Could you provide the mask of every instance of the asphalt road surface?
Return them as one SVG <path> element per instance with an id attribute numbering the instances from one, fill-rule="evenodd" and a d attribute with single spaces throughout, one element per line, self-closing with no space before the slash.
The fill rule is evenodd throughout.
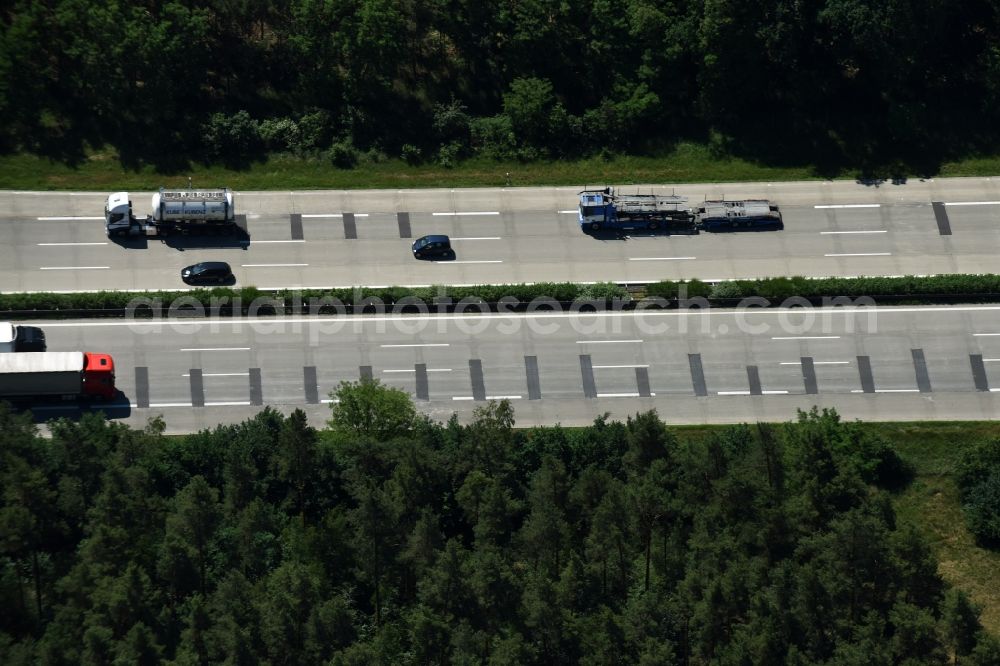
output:
<path id="1" fill-rule="evenodd" d="M 105 237 L 102 215 L 106 193 L 0 192 L 0 292 L 184 288 L 178 273 L 183 266 L 203 260 L 223 260 L 233 265 L 238 283 L 262 288 L 591 281 L 641 282 L 668 278 L 724 279 L 782 275 L 835 276 L 997 272 L 996 254 L 1000 243 L 1000 180 L 983 177 L 869 184 L 848 181 L 627 187 L 621 190 L 687 195 L 692 205 L 706 198 L 767 198 L 780 205 L 786 225 L 783 231 L 596 237 L 582 233 L 577 222 L 577 188 L 266 192 L 236 192 L 236 205 L 246 237 L 202 237 L 117 243 Z M 452 236 L 456 260 L 435 262 L 415 261 L 409 251 L 412 239 L 433 232 Z M 144 213 L 150 193 L 132 193 L 138 213 Z"/>
<path id="2" fill-rule="evenodd" d="M 152 415 L 163 414 L 170 432 L 185 432 L 244 419 L 268 404 L 285 411 L 301 406 L 317 426 L 329 415 L 329 393 L 339 382 L 369 376 L 410 393 L 421 410 L 442 421 L 456 411 L 464 421 L 489 400 L 507 398 L 514 403 L 519 424 L 586 424 L 606 412 L 618 418 L 653 407 L 671 424 L 793 419 L 797 408 L 835 406 L 845 417 L 869 420 L 985 419 L 995 417 L 1000 392 L 1000 306 L 953 307 L 841 308 L 834 310 L 661 311 L 558 314 L 546 312 L 483 315 L 373 316 L 247 320 L 35 322 L 46 329 L 50 350 L 83 350 L 113 353 L 121 399 L 105 407 L 111 416 L 139 426 Z M 79 413 L 69 406 L 43 405 L 35 411 L 40 418 Z"/>

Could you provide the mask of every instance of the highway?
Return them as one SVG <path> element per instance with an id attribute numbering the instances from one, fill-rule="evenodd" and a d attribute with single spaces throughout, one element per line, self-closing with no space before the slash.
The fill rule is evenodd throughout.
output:
<path id="1" fill-rule="evenodd" d="M 960 306 L 956 307 L 841 308 L 836 310 L 689 310 L 592 313 L 325 317 L 246 320 L 34 322 L 46 329 L 50 350 L 106 351 L 114 354 L 121 399 L 106 408 L 110 416 L 140 427 L 152 415 L 163 414 L 170 432 L 186 432 L 244 419 L 268 404 L 284 411 L 301 406 L 318 426 L 329 416 L 329 393 L 341 381 L 372 377 L 410 393 L 420 410 L 442 421 L 456 411 L 463 421 L 488 400 L 507 398 L 514 404 L 519 424 L 586 424 L 605 412 L 619 418 L 653 407 L 670 423 L 709 423 L 793 419 L 797 410 L 817 405 L 837 408 L 845 417 L 869 420 L 990 419 L 997 413 L 1000 387 L 1000 306 Z M 35 410 L 39 418 L 77 414 L 73 408 L 50 404 Z"/>
<path id="2" fill-rule="evenodd" d="M 784 231 L 594 237 L 580 232 L 576 217 L 578 187 L 372 191 L 236 192 L 236 205 L 247 237 L 211 237 L 115 243 L 104 235 L 102 215 L 106 193 L 0 191 L 0 291 L 45 291 L 182 289 L 179 268 L 205 259 L 230 262 L 240 284 L 265 288 L 577 281 L 641 282 L 668 278 L 726 279 L 783 275 L 834 276 L 997 272 L 996 257 L 1000 239 L 1000 179 L 958 178 L 868 185 L 847 181 L 625 187 L 621 190 L 682 194 L 694 204 L 707 198 L 768 198 L 782 207 Z M 450 234 L 457 254 L 455 261 L 419 262 L 411 258 L 411 239 L 430 233 Z M 149 193 L 133 193 L 137 211 L 144 214 Z"/>

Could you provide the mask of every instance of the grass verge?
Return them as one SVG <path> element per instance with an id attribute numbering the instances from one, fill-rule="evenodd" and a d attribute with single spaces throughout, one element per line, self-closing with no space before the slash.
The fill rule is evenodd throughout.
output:
<path id="1" fill-rule="evenodd" d="M 456 187 L 481 187 L 604 184 L 766 181 L 781 181 L 821 179 L 812 166 L 768 166 L 733 157 L 718 157 L 703 144 L 682 143 L 670 152 L 654 157 L 626 156 L 526 163 L 493 161 L 483 158 L 466 159 L 450 169 L 436 164 L 412 166 L 397 158 L 375 162 L 367 160 L 352 169 L 335 168 L 327 159 L 275 156 L 235 170 L 217 166 L 192 165 L 182 171 L 160 172 L 149 166 L 136 169 L 123 169 L 114 150 L 93 151 L 79 165 L 71 166 L 29 154 L 0 155 L 0 189 L 62 189 L 103 191 L 156 189 L 161 186 L 185 186 L 189 177 L 202 186 L 228 186 L 240 190 Z M 996 175 L 1000 170 L 1000 156 L 943 164 L 939 176 Z M 836 176 L 853 178 L 858 174 L 846 171 Z"/>

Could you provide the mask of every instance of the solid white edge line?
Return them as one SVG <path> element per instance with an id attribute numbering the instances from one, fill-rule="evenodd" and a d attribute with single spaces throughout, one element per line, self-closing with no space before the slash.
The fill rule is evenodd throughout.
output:
<path id="1" fill-rule="evenodd" d="M 650 397 L 654 397 L 657 395 L 651 392 L 648 396 L 643 396 L 637 392 L 628 392 L 624 393 L 597 393 L 596 398 L 629 398 Z"/>
<path id="2" fill-rule="evenodd" d="M 501 240 L 501 237 L 453 237 L 449 240 L 456 241 L 467 241 L 490 240 Z"/>
<path id="3" fill-rule="evenodd" d="M 751 395 L 751 392 L 748 390 L 744 391 L 740 390 L 735 391 L 718 391 L 717 395 L 723 396 L 742 395 Z"/>
<path id="4" fill-rule="evenodd" d="M 289 240 L 254 240 L 252 239 L 245 242 L 250 245 L 261 244 L 267 244 L 290 243 L 303 243 L 307 242 L 303 239 Z"/>
<path id="5" fill-rule="evenodd" d="M 875 393 L 912 393 L 919 392 L 919 389 L 916 388 L 912 389 L 875 389 Z"/>
<path id="6" fill-rule="evenodd" d="M 648 364 L 625 364 L 621 365 L 592 365 L 592 369 L 609 369 L 632 368 L 648 368 L 651 366 Z"/>
<path id="7" fill-rule="evenodd" d="M 109 244 L 106 242 L 59 242 L 55 243 L 37 243 L 36 246 L 103 246 Z"/>
<path id="8" fill-rule="evenodd" d="M 500 396 L 485 396 L 485 400 L 513 400 L 522 399 L 522 396 L 518 395 L 502 395 Z M 452 401 L 473 401 L 475 400 L 474 396 L 453 396 Z"/>
<path id="9" fill-rule="evenodd" d="M 458 264 L 494 264 L 503 263 L 503 260 L 471 260 L 449 261 L 441 261 L 440 260 L 431 262 L 439 265 Z"/>
<path id="10" fill-rule="evenodd" d="M 188 402 L 189 403 L 150 403 L 148 408 L 180 407 L 193 407 L 192 403 Z M 133 405 L 136 407 L 138 405 Z"/>
<path id="11" fill-rule="evenodd" d="M 289 263 L 287 264 L 241 264 L 240 267 L 302 267 L 310 265 L 306 263 Z"/>
<path id="12" fill-rule="evenodd" d="M 850 361 L 813 361 L 813 365 L 831 365 L 850 364 Z M 780 362 L 780 365 L 801 365 L 801 361 L 795 361 L 793 362 Z"/>
<path id="13" fill-rule="evenodd" d="M 784 395 L 790 392 L 787 390 L 762 390 L 762 395 Z"/>
<path id="14" fill-rule="evenodd" d="M 232 406 L 250 406 L 252 402 L 248 401 L 234 401 L 230 402 L 205 402 L 203 406 L 207 407 Z"/>
<path id="15" fill-rule="evenodd" d="M 199 351 L 247 351 L 251 349 L 250 347 L 241 347 L 239 348 L 182 348 L 178 351 Z"/>

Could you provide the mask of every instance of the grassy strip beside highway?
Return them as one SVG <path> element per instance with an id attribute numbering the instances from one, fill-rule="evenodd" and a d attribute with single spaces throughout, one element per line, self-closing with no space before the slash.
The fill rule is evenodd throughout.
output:
<path id="1" fill-rule="evenodd" d="M 573 304 L 584 309 L 693 306 L 736 307 L 742 305 L 757 307 L 786 307 L 806 304 L 823 305 L 847 304 L 842 299 L 870 298 L 872 303 L 858 302 L 853 304 L 921 305 L 1000 302 L 1000 274 L 972 275 L 957 274 L 922 277 L 873 277 L 812 279 L 799 277 L 709 282 L 698 281 L 665 281 L 640 285 L 552 283 L 502 285 L 316 289 L 262 291 L 254 287 L 145 292 L 111 291 L 68 293 L 0 293 L 0 317 L 14 319 L 42 317 L 118 316 L 182 315 L 202 314 L 349 314 L 365 312 L 450 312 L 456 307 L 477 310 L 522 310 L 533 303 L 535 308 L 567 307 Z"/>
<path id="2" fill-rule="evenodd" d="M 810 165 L 770 166 L 728 156 L 719 156 L 703 144 L 682 143 L 671 151 L 657 156 L 616 156 L 571 160 L 524 162 L 503 162 L 482 158 L 468 159 L 447 167 L 434 163 L 411 165 L 400 159 L 386 159 L 374 155 L 363 158 L 353 169 L 338 168 L 322 157 L 311 158 L 276 155 L 239 169 L 192 164 L 182 171 L 160 172 L 151 167 L 125 168 L 113 150 L 93 151 L 82 161 L 72 165 L 29 154 L 0 155 L 0 189 L 116 191 L 125 190 L 154 190 L 162 186 L 186 186 L 190 176 L 197 184 L 225 185 L 238 190 L 337 189 L 449 187 L 489 187 L 600 184 L 668 183 L 811 180 L 860 177 L 856 171 L 820 172 Z M 935 176 L 989 176 L 1000 172 L 1000 157 L 983 157 L 942 164 Z M 898 174 L 875 174 L 887 178 Z"/>

